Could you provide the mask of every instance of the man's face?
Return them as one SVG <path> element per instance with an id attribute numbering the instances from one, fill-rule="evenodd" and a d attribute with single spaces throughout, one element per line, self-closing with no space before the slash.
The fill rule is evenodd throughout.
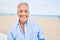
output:
<path id="1" fill-rule="evenodd" d="M 17 12 L 19 19 L 21 23 L 25 23 L 28 19 L 29 13 L 27 5 L 23 4 L 24 5 L 20 5 Z"/>

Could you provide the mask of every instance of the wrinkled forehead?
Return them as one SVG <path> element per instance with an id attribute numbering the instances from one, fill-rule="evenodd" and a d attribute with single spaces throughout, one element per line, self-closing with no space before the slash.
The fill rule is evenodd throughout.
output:
<path id="1" fill-rule="evenodd" d="M 29 9 L 28 4 L 26 3 L 21 3 L 18 5 L 18 9 L 25 8 Z"/>
<path id="2" fill-rule="evenodd" d="M 27 9 L 29 8 L 25 5 L 22 5 L 17 8 L 21 9 Z"/>

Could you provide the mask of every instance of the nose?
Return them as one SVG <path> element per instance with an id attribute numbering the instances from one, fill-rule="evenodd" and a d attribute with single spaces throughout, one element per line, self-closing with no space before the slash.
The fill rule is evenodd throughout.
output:
<path id="1" fill-rule="evenodd" d="M 22 15 L 25 15 L 25 12 L 23 10 Z"/>

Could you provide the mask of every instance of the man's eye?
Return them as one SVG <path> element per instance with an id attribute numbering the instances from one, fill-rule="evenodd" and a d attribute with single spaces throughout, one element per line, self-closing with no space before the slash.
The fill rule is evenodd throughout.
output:
<path id="1" fill-rule="evenodd" d="M 22 12 L 27 13 L 28 13 L 28 10 L 20 10 L 19 13 L 24 13 Z"/>
<path id="2" fill-rule="evenodd" d="M 20 9 L 19 13 L 23 13 L 22 9 L 21 11 Z"/>
<path id="3" fill-rule="evenodd" d="M 28 13 L 28 10 L 25 10 L 25 13 Z"/>

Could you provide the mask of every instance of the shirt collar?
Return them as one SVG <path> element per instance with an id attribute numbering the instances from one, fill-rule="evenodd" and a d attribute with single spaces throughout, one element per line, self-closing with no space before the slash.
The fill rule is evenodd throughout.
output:
<path id="1" fill-rule="evenodd" d="M 20 21 L 18 19 L 18 25 L 20 25 Z M 28 19 L 25 24 L 26 26 L 28 23 Z"/>

